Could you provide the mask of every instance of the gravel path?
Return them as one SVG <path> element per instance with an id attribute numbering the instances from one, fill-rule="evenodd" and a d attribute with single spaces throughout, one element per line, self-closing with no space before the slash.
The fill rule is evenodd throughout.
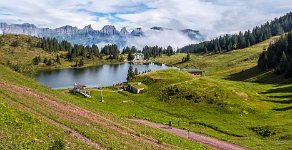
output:
<path id="1" fill-rule="evenodd" d="M 188 138 L 190 139 L 198 142 L 209 146 L 219 150 L 245 150 L 248 148 L 246 148 L 223 141 L 210 137 L 199 134 L 176 128 L 173 128 L 171 129 L 167 126 L 160 124 L 151 122 L 146 120 L 138 119 L 129 119 L 132 121 L 146 125 L 151 127 L 160 129 L 177 135 L 184 138 Z"/>

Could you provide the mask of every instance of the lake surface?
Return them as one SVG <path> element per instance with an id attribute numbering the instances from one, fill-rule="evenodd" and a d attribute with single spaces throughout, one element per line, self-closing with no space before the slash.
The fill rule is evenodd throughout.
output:
<path id="1" fill-rule="evenodd" d="M 77 83 L 85 85 L 88 87 L 111 86 L 115 83 L 120 82 L 125 82 L 130 65 L 132 65 L 133 69 L 137 68 L 139 72 L 143 72 L 147 70 L 159 70 L 171 68 L 165 65 L 160 65 L 152 63 L 148 65 L 140 65 L 134 64 L 127 63 L 123 64 L 107 64 L 99 66 L 94 67 L 82 68 L 73 68 L 57 70 L 48 70 L 40 71 L 36 78 L 37 81 L 45 85 L 54 89 L 71 88 L 73 87 L 74 83 Z"/>

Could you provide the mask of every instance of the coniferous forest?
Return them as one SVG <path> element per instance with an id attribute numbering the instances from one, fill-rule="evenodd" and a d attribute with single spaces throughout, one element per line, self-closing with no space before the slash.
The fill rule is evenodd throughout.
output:
<path id="1" fill-rule="evenodd" d="M 210 41 L 206 41 L 198 44 L 192 44 L 184 47 L 180 49 L 181 52 L 200 53 L 204 52 L 202 53 L 212 52 L 219 53 L 224 50 L 228 51 L 245 48 L 261 42 L 268 39 L 273 36 L 281 35 L 292 30 L 292 12 L 289 13 L 287 13 L 284 17 L 276 18 L 272 21 L 256 27 L 254 29 L 243 32 L 240 32 L 237 34 L 230 35 L 228 34 L 221 36 Z"/>
<path id="2" fill-rule="evenodd" d="M 274 69 L 274 72 L 277 74 L 285 74 L 285 77 L 292 77 L 292 32 L 291 32 L 286 35 L 282 36 L 276 43 L 270 45 L 260 56 L 258 61 L 258 65 L 261 69 L 265 71 L 270 69 Z"/>

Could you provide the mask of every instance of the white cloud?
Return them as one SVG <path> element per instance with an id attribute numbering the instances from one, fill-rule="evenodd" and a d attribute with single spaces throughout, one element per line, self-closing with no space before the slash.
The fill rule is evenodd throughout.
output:
<path id="1" fill-rule="evenodd" d="M 93 28 L 98 29 L 107 24 L 113 24 L 120 28 L 124 26 L 131 28 L 140 27 L 144 27 L 149 28 L 153 26 L 159 26 L 177 29 L 188 28 L 199 30 L 208 35 L 213 36 L 224 33 L 229 33 L 241 30 L 246 30 L 279 16 L 283 15 L 292 9 L 292 0 L 246 0 L 239 1 L 229 0 L 143 0 L 61 0 L 43 0 L 39 1 L 25 0 L 2 0 L 0 3 L 0 21 L 10 23 L 24 23 L 26 22 L 36 24 L 37 26 L 54 28 L 66 25 L 76 26 L 80 28 L 92 23 Z M 91 12 L 102 14 L 109 14 L 105 15 L 97 16 Z M 114 20 L 114 16 L 123 19 L 119 21 Z"/>
<path id="2" fill-rule="evenodd" d="M 170 45 L 171 46 L 175 49 L 179 47 L 182 47 L 191 43 L 193 43 L 196 41 L 193 41 L 187 37 L 188 36 L 182 34 L 181 32 L 174 30 L 167 30 L 159 31 L 153 30 L 149 30 L 145 32 L 144 31 L 145 35 L 142 37 L 137 37 L 131 38 L 127 40 L 127 46 L 134 46 L 138 48 L 138 49 L 142 49 L 145 45 L 152 46 L 160 46 L 165 48 Z"/>

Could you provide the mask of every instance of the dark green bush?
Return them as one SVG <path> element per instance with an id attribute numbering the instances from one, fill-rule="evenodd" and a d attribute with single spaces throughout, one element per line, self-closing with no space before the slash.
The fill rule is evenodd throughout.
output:
<path id="1" fill-rule="evenodd" d="M 58 139 L 54 140 L 49 148 L 49 150 L 65 150 L 65 144 L 63 140 L 61 139 Z"/>
<path id="2" fill-rule="evenodd" d="M 276 130 L 274 130 L 269 127 L 265 126 L 266 127 L 250 127 L 252 128 L 250 129 L 259 135 L 265 138 L 268 137 L 272 136 L 270 135 L 275 135 L 276 134 Z"/>

